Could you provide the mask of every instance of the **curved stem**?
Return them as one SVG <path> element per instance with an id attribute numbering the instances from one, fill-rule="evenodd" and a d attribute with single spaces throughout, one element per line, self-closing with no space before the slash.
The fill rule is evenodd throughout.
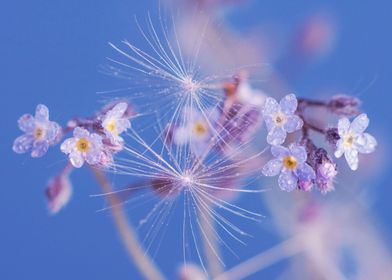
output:
<path id="1" fill-rule="evenodd" d="M 111 193 L 106 196 L 107 203 L 109 203 L 113 219 L 119 234 L 129 256 L 137 267 L 142 275 L 149 280 L 164 280 L 165 278 L 149 256 L 144 252 L 139 242 L 134 229 L 128 221 L 121 203 L 121 200 L 113 192 L 112 194 L 113 189 L 103 172 L 99 169 L 91 167 L 92 172 L 102 188 L 103 193 Z"/>
<path id="2" fill-rule="evenodd" d="M 292 238 L 281 243 L 263 252 L 236 266 L 224 273 L 218 276 L 215 280 L 229 280 L 243 279 L 248 276 L 269 266 L 279 261 L 292 256 L 301 252 L 301 242 L 296 238 Z"/>

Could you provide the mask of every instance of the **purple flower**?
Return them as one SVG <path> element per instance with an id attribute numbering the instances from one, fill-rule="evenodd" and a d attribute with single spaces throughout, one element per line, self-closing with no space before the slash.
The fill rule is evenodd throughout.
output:
<path id="1" fill-rule="evenodd" d="M 290 94 L 281 99 L 278 105 L 276 100 L 272 98 L 268 97 L 266 99 L 263 111 L 263 116 L 265 120 L 267 127 L 268 131 L 267 142 L 272 145 L 280 145 L 285 141 L 287 133 L 291 133 L 298 130 L 302 128 L 303 124 L 303 120 L 298 116 L 294 114 L 297 108 L 298 104 L 297 100 L 294 94 Z"/>
<path id="2" fill-rule="evenodd" d="M 370 153 L 374 151 L 377 144 L 376 139 L 371 135 L 367 133 L 363 133 L 368 126 L 369 120 L 366 114 L 360 114 L 350 123 L 349 118 L 343 118 L 339 120 L 338 125 L 338 133 L 340 137 L 336 144 L 335 157 L 340 158 L 344 154 L 347 162 L 349 166 L 352 170 L 356 170 L 358 167 L 358 153 Z"/>
<path id="3" fill-rule="evenodd" d="M 69 174 L 72 168 L 68 164 L 67 167 L 57 176 L 51 179 L 49 183 L 45 192 L 47 199 L 48 208 L 51 214 L 55 214 L 61 210 L 69 201 L 72 195 L 72 185 L 69 178 Z"/>
<path id="4" fill-rule="evenodd" d="M 315 171 L 306 163 L 307 153 L 304 147 L 296 144 L 291 144 L 288 149 L 282 146 L 271 146 L 271 152 L 275 159 L 270 160 L 263 168 L 262 173 L 266 176 L 275 176 L 280 173 L 278 181 L 279 186 L 282 190 L 291 191 L 298 187 L 305 186 L 307 191 L 312 187 L 308 185 L 315 179 Z"/>
<path id="5" fill-rule="evenodd" d="M 115 145 L 122 144 L 123 140 L 120 136 L 120 134 L 130 128 L 131 124 L 128 118 L 125 114 L 128 108 L 128 104 L 124 102 L 115 105 L 112 109 L 108 111 L 102 119 L 102 126 L 106 135 L 112 144 Z"/>
<path id="6" fill-rule="evenodd" d="M 69 159 L 71 163 L 74 167 L 79 168 L 83 165 L 85 161 L 91 165 L 95 165 L 101 163 L 104 156 L 104 152 L 103 147 L 102 138 L 100 135 L 93 133 L 90 134 L 87 130 L 80 127 L 76 127 L 73 132 L 73 137 L 66 140 L 62 143 L 61 147 L 61 151 L 69 155 Z"/>
<path id="7" fill-rule="evenodd" d="M 26 134 L 20 136 L 14 141 L 13 146 L 13 151 L 20 154 L 25 153 L 31 150 L 31 157 L 42 157 L 47 151 L 50 145 L 56 144 L 61 134 L 61 127 L 55 122 L 49 121 L 49 112 L 48 108 L 44 105 L 41 104 L 36 107 L 36 112 L 34 118 L 31 114 L 26 114 L 19 118 L 18 123 L 19 128 Z"/>

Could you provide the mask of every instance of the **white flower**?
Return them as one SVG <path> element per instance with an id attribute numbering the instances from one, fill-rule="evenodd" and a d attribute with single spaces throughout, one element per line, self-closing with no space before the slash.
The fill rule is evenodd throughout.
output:
<path id="1" fill-rule="evenodd" d="M 124 117 L 125 112 L 128 108 L 128 104 L 123 102 L 117 104 L 109 111 L 106 114 L 103 118 L 102 123 L 106 136 L 110 139 L 111 143 L 115 145 L 123 142 L 123 140 L 120 136 L 120 134 L 130 128 L 131 124 L 128 118 Z"/>
<path id="2" fill-rule="evenodd" d="M 295 115 L 298 103 L 296 98 L 294 94 L 289 94 L 280 100 L 279 104 L 275 99 L 268 97 L 265 102 L 263 112 L 263 116 L 267 126 L 268 132 L 267 138 L 267 142 L 272 145 L 280 145 L 285 141 L 287 133 L 291 133 L 298 130 L 302 128 L 303 124 L 303 120 L 299 116 Z"/>
<path id="3" fill-rule="evenodd" d="M 349 166 L 352 170 L 356 170 L 358 167 L 358 152 L 367 154 L 373 152 L 377 146 L 377 142 L 375 138 L 371 135 L 367 133 L 363 133 L 369 124 L 369 120 L 366 114 L 360 114 L 350 123 L 349 118 L 344 118 L 340 119 L 338 123 L 338 133 L 340 137 L 336 145 L 335 157 L 340 158 L 344 154 L 347 162 Z"/>

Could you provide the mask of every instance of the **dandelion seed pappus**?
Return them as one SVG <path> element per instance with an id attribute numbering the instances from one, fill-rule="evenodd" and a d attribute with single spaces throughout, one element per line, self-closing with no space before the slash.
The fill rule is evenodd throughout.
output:
<path id="1" fill-rule="evenodd" d="M 261 192 L 256 180 L 261 174 L 263 151 L 255 150 L 252 146 L 252 134 L 260 122 L 259 108 L 265 96 L 261 93 L 253 92 L 244 79 L 232 77 L 239 73 L 233 72 L 227 76 L 202 76 L 196 64 L 203 34 L 202 30 L 191 59 L 185 57 L 172 19 L 172 35 L 170 35 L 167 23 L 161 17 L 157 28 L 149 14 L 146 29 L 137 22 L 137 26 L 151 51 L 143 50 L 124 40 L 122 46 L 110 44 L 120 55 L 120 59 L 110 59 L 110 65 L 106 67 L 107 73 L 131 81 L 131 86 L 123 90 L 127 97 L 135 106 L 136 116 L 124 139 L 124 151 L 116 156 L 113 163 L 108 169 L 115 174 L 138 180 L 135 184 L 114 192 L 119 195 L 124 194 L 124 203 L 130 208 L 141 206 L 145 211 L 145 216 L 136 217 L 139 221 L 140 236 L 148 252 L 157 254 L 159 249 L 165 245 L 164 236 L 175 236 L 181 249 L 177 252 L 185 261 L 196 260 L 207 272 L 202 247 L 210 252 L 223 264 L 216 244 L 225 247 L 235 255 L 230 245 L 231 239 L 245 245 L 243 237 L 248 235 L 245 231 L 236 226 L 234 222 L 238 217 L 258 222 L 262 217 L 256 210 L 247 209 L 234 202 L 238 194 L 251 194 Z M 235 88 L 229 95 L 225 87 L 232 83 Z M 244 92 L 247 96 L 246 100 L 241 99 Z"/>

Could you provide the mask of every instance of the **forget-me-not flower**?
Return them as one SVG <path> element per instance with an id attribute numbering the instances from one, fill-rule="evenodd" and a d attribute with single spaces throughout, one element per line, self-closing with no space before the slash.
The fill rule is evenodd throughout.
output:
<path id="1" fill-rule="evenodd" d="M 128 103 L 122 102 L 115 105 L 112 109 L 108 111 L 102 119 L 102 126 L 107 137 L 109 138 L 111 143 L 115 145 L 123 143 L 123 138 L 119 135 L 131 127 L 131 124 L 129 120 L 125 115 L 128 108 Z"/>
<path id="2" fill-rule="evenodd" d="M 91 133 L 87 130 L 80 127 L 76 127 L 73 132 L 73 137 L 66 140 L 62 143 L 61 147 L 61 151 L 69 155 L 69 159 L 71 163 L 74 167 L 78 168 L 82 167 L 85 161 L 91 165 L 95 165 L 100 163 L 104 155 L 102 137 L 95 133 Z"/>
<path id="3" fill-rule="evenodd" d="M 285 141 L 287 133 L 291 133 L 298 130 L 302 128 L 303 124 L 303 120 L 298 116 L 294 114 L 297 108 L 298 104 L 295 94 L 290 94 L 282 98 L 279 103 L 274 99 L 270 97 L 266 98 L 266 99 L 263 111 L 263 116 L 265 120 L 268 129 L 267 142 L 272 145 L 280 145 Z"/>
<path id="4" fill-rule="evenodd" d="M 291 144 L 288 149 L 282 146 L 271 146 L 271 152 L 275 159 L 270 160 L 263 168 L 262 173 L 266 176 L 275 176 L 280 174 L 278 181 L 279 187 L 283 190 L 287 191 L 291 191 L 297 188 L 300 183 L 309 182 L 311 184 L 315 177 L 315 172 L 306 162 L 307 157 L 307 153 L 304 147 L 296 144 Z"/>
<path id="5" fill-rule="evenodd" d="M 49 110 L 45 105 L 39 104 L 36 108 L 35 116 L 29 115 L 31 114 L 26 114 L 19 118 L 18 123 L 19 127 L 25 134 L 19 137 L 14 141 L 13 146 L 13 151 L 17 153 L 25 153 L 31 150 L 31 157 L 41 157 L 47 152 L 50 145 L 54 145 L 58 140 L 61 133 L 61 128 L 58 123 L 49 120 Z"/>
<path id="6" fill-rule="evenodd" d="M 358 167 L 358 153 L 370 153 L 374 151 L 377 144 L 376 139 L 371 135 L 367 133 L 363 133 L 369 124 L 369 120 L 366 114 L 360 114 L 350 123 L 349 118 L 341 118 L 338 123 L 338 133 L 340 137 L 336 144 L 335 157 L 340 158 L 344 153 L 344 155 L 349 166 L 352 170 L 356 170 Z"/>

